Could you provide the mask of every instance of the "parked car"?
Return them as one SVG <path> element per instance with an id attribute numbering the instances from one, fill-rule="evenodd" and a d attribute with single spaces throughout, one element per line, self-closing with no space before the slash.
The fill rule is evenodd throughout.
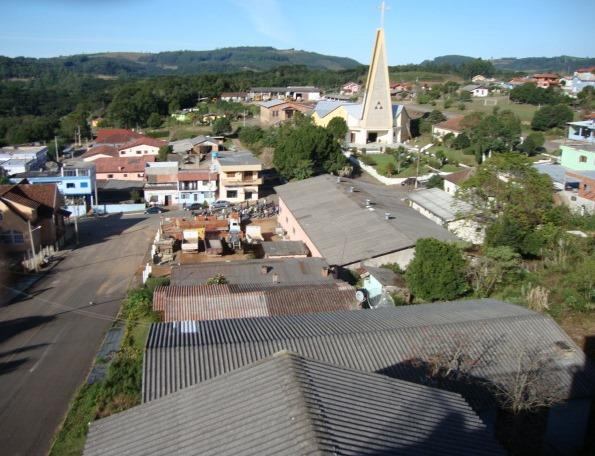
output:
<path id="1" fill-rule="evenodd" d="M 185 207 L 185 210 L 194 211 L 195 211 L 199 210 L 203 208 L 203 204 L 201 203 L 193 203 L 190 205 Z"/>
<path id="2" fill-rule="evenodd" d="M 157 206 L 153 206 L 148 208 L 147 208 L 144 213 L 147 214 L 157 214 L 165 212 L 167 212 L 167 209 Z"/>
<path id="3" fill-rule="evenodd" d="M 213 209 L 220 209 L 227 208 L 231 206 L 231 203 L 228 201 L 222 200 L 218 200 L 212 203 L 211 202 L 210 208 Z"/>

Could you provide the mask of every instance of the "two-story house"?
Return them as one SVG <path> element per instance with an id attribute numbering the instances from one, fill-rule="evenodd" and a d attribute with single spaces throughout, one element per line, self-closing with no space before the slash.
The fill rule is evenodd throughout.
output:
<path id="1" fill-rule="evenodd" d="M 83 198 L 88 206 L 94 204 L 97 200 L 97 190 L 96 171 L 95 163 L 82 161 L 77 159 L 70 159 L 61 163 L 60 169 L 56 170 L 31 171 L 14 175 L 9 181 L 16 184 L 24 180 L 31 184 L 56 184 L 60 193 L 67 199 L 74 199 L 79 200 Z"/>
<path id="2" fill-rule="evenodd" d="M 211 203 L 216 200 L 217 192 L 217 186 L 218 174 L 208 169 L 187 169 L 181 168 L 178 173 L 178 181 L 179 201 L 181 205 L 186 206 L 197 203 Z"/>
<path id="3" fill-rule="evenodd" d="M 213 152 L 213 160 L 216 165 L 216 170 L 219 174 L 219 199 L 226 200 L 234 203 L 244 201 L 257 200 L 259 197 L 259 187 L 262 183 L 262 178 L 260 174 L 263 168 L 262 162 L 249 151 L 225 151 L 223 152 Z"/>
<path id="4" fill-rule="evenodd" d="M 171 205 L 177 205 L 179 201 L 178 182 L 178 162 L 150 162 L 146 164 L 144 175 L 145 173 L 144 197 L 147 202 L 151 204 L 168 206 Z"/>

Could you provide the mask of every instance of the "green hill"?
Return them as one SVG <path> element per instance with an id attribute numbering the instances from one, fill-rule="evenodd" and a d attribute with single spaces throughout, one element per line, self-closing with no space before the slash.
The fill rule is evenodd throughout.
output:
<path id="1" fill-rule="evenodd" d="M 528 73 L 549 71 L 563 73 L 571 73 L 582 67 L 586 67 L 595 66 L 595 58 L 585 57 L 559 56 L 557 57 L 537 57 L 515 58 L 502 58 L 490 60 L 497 71 L 524 72 Z M 474 60 L 472 57 L 457 55 L 446 55 L 422 62 L 422 65 L 449 65 L 456 67 Z"/>
<path id="2" fill-rule="evenodd" d="M 50 73 L 70 73 L 103 76 L 146 76 L 227 73 L 242 71 L 265 71 L 282 66 L 302 65 L 312 69 L 344 70 L 359 67 L 360 63 L 350 58 L 331 56 L 293 49 L 281 50 L 270 47 L 236 47 L 205 51 L 178 51 L 155 53 L 135 53 L 129 52 L 89 54 L 36 59 L 21 57 L 14 58 L 0 57 L 0 78 L 28 78 Z"/>

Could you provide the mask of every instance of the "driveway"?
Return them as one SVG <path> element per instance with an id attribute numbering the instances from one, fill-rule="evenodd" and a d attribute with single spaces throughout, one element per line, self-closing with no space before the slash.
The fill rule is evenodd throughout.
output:
<path id="1" fill-rule="evenodd" d="M 80 246 L 71 252 L 43 278 L 27 291 L 28 295 L 0 308 L 0 452 L 4 455 L 43 455 L 48 452 L 52 438 L 67 411 L 75 392 L 88 373 L 93 359 L 117 311 L 135 272 L 140 268 L 158 223 L 158 217 L 149 218 L 139 215 L 105 217 L 80 223 Z"/>

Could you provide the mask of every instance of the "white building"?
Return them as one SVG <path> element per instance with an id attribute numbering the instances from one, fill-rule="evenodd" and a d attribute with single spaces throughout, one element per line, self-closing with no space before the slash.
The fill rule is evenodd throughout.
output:
<path id="1" fill-rule="evenodd" d="M 150 162 L 145 164 L 145 176 L 144 197 L 147 202 L 151 204 L 168 206 L 179 204 L 178 177 L 178 162 Z"/>
<path id="2" fill-rule="evenodd" d="M 485 228 L 474 219 L 472 214 L 473 210 L 472 206 L 465 202 L 457 199 L 450 194 L 437 188 L 432 188 L 415 191 L 409 194 L 407 198 L 411 207 L 429 219 L 442 226 L 463 240 L 476 244 L 482 244 L 485 234 Z"/>
<path id="3" fill-rule="evenodd" d="M 486 97 L 490 94 L 488 88 L 480 85 L 468 85 L 461 88 L 461 91 L 470 93 L 472 97 Z"/>
<path id="4" fill-rule="evenodd" d="M 9 146 L 0 148 L 0 166 L 9 175 L 42 169 L 47 160 L 48 146 Z"/>
<path id="5" fill-rule="evenodd" d="M 365 147 L 370 148 L 394 145 L 410 138 L 409 119 L 406 111 L 402 105 L 393 105 L 391 98 L 389 76 L 384 35 L 384 31 L 381 27 L 377 32 L 363 100 L 361 103 L 353 103 L 342 101 L 321 101 L 316 105 L 312 117 L 315 124 L 321 126 L 326 127 L 333 118 L 339 117 L 344 119 L 349 129 L 346 141 L 355 147 Z"/>

